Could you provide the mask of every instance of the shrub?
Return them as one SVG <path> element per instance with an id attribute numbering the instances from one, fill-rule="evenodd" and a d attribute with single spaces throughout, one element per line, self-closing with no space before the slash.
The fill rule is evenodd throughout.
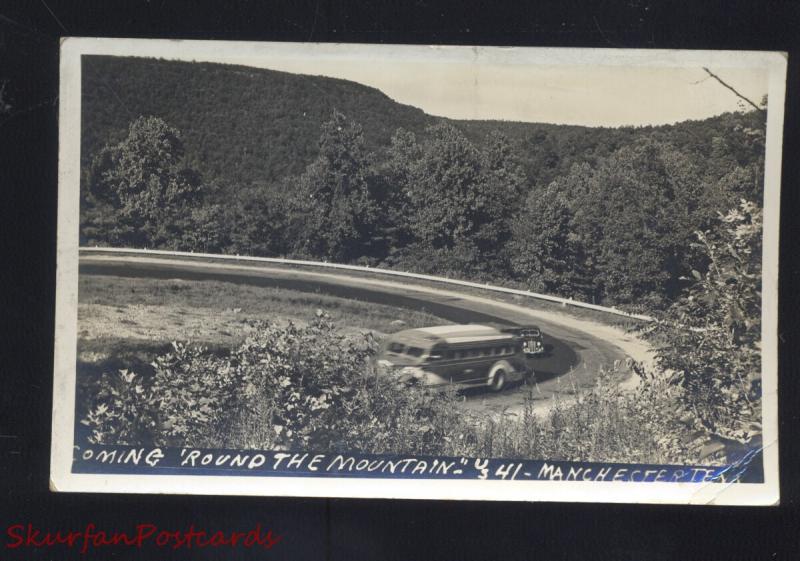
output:
<path id="1" fill-rule="evenodd" d="M 534 414 L 532 394 L 519 417 L 464 412 L 455 401 L 462 398 L 453 390 L 441 392 L 422 387 L 400 385 L 371 366 L 378 343 L 371 334 L 343 336 L 327 316 L 319 310 L 316 320 L 305 326 L 253 322 L 253 334 L 238 348 L 223 357 L 180 343 L 154 361 L 151 376 L 124 371 L 104 375 L 94 401 L 81 422 L 89 427 L 91 442 L 110 444 L 150 444 L 236 448 L 410 454 L 632 462 L 681 462 L 695 459 L 685 426 L 676 417 L 675 404 L 681 390 L 662 376 L 649 376 L 634 392 L 621 391 L 610 373 L 601 373 L 593 390 L 580 392 L 570 402 L 556 399 L 546 414 Z"/>
<path id="2" fill-rule="evenodd" d="M 207 434 L 211 428 L 220 427 L 225 421 L 227 412 L 240 401 L 241 388 L 244 381 L 243 372 L 233 367 L 229 361 L 207 352 L 205 348 L 173 342 L 173 350 L 157 357 L 151 366 L 155 371 L 149 376 L 125 370 L 103 374 L 97 386 L 101 388 L 82 423 L 91 429 L 90 442 L 106 444 L 135 444 L 148 443 L 170 445 L 178 445 L 195 440 Z"/>
<path id="3" fill-rule="evenodd" d="M 691 439 L 686 427 L 674 414 L 674 390 L 668 390 L 666 381 L 661 376 L 647 376 L 634 391 L 621 390 L 609 372 L 600 374 L 594 387 L 587 391 L 579 391 L 573 401 L 556 397 L 545 414 L 534 414 L 532 391 L 528 396 L 520 417 L 475 417 L 461 425 L 449 439 L 446 453 L 453 455 L 468 455 L 482 457 L 526 458 L 545 458 L 551 460 L 656 463 L 681 463 L 697 460 L 699 449 Z"/>
<path id="4" fill-rule="evenodd" d="M 761 375 L 761 296 L 762 210 L 754 204 L 742 201 L 738 207 L 721 216 L 715 229 L 697 233 L 696 249 L 707 258 L 708 266 L 705 272 L 693 271 L 690 288 L 660 319 L 654 331 L 655 336 L 663 343 L 658 356 L 661 368 L 672 373 L 676 385 L 685 389 L 680 398 L 681 406 L 696 423 L 698 429 L 727 438 L 745 442 L 761 431 L 760 379 Z"/>
<path id="5" fill-rule="evenodd" d="M 255 332 L 231 355 L 231 361 L 244 372 L 248 391 L 237 412 L 231 434 L 219 435 L 227 442 L 235 446 L 250 445 L 258 447 L 285 448 L 306 447 L 331 438 L 346 412 L 347 404 L 353 401 L 357 385 L 367 369 L 369 359 L 377 349 L 377 343 L 370 333 L 354 338 L 340 335 L 326 314 L 318 310 L 316 320 L 303 327 L 290 323 L 285 328 L 266 322 L 254 322 Z M 256 432 L 241 430 L 246 426 L 262 425 Z"/>

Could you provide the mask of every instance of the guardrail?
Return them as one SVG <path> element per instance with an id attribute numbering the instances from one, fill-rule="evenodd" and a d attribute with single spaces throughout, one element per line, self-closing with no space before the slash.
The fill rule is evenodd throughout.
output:
<path id="1" fill-rule="evenodd" d="M 494 285 L 395 270 L 325 262 L 299 260 L 282 258 L 253 257 L 227 254 L 215 254 L 147 249 L 95 247 L 80 247 L 79 252 L 98 253 L 106 253 L 126 255 L 152 255 L 172 257 L 187 257 L 220 260 L 253 262 L 327 268 L 341 270 L 348 270 L 399 277 L 417 279 L 446 284 L 481 289 L 499 293 L 512 294 L 578 308 L 589 309 L 632 319 L 649 322 L 654 320 L 651 316 L 630 313 L 620 310 L 565 298 L 516 289 L 494 286 Z"/>

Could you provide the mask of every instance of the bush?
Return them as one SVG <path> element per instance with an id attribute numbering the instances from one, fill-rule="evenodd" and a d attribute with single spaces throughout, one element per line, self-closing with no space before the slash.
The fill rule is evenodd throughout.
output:
<path id="1" fill-rule="evenodd" d="M 378 343 L 369 332 L 361 336 L 343 336 L 321 310 L 314 321 L 306 326 L 254 322 L 255 332 L 237 349 L 223 357 L 176 342 L 172 351 L 155 359 L 150 376 L 124 371 L 104 375 L 94 400 L 82 422 L 89 427 L 91 442 L 109 444 L 147 444 L 235 448 L 410 454 L 632 462 L 682 462 L 694 458 L 686 437 L 687 428 L 676 419 L 675 404 L 679 389 L 660 377 L 648 377 L 634 393 L 620 390 L 610 374 L 602 373 L 594 389 L 577 394 L 573 402 L 555 401 L 547 414 L 534 415 L 532 394 L 520 417 L 480 415 L 463 411 L 455 401 L 460 398 L 454 390 L 442 392 L 398 383 L 374 370 L 372 362 Z"/>
<path id="2" fill-rule="evenodd" d="M 152 365 L 154 372 L 148 376 L 125 370 L 103 374 L 96 387 L 100 388 L 82 423 L 90 429 L 90 442 L 106 444 L 141 444 L 180 445 L 197 440 L 215 429 L 219 430 L 225 422 L 227 413 L 240 402 L 241 389 L 245 382 L 244 372 L 234 367 L 230 361 L 207 352 L 205 348 L 173 342 L 173 350 L 156 358 Z"/>
<path id="3" fill-rule="evenodd" d="M 675 414 L 674 390 L 661 377 L 647 376 L 635 391 L 625 391 L 620 389 L 610 373 L 601 373 L 593 389 L 577 393 L 574 400 L 554 399 L 547 414 L 534 414 L 532 394 L 528 396 L 521 417 L 473 418 L 471 423 L 466 423 L 448 439 L 447 454 L 484 457 L 531 458 L 570 461 L 587 461 L 633 463 L 682 463 L 698 460 L 699 447 Z"/>
<path id="4" fill-rule="evenodd" d="M 675 383 L 684 389 L 681 398 L 681 406 L 696 422 L 697 428 L 725 438 L 746 442 L 761 432 L 761 300 L 762 210 L 753 203 L 742 201 L 738 207 L 719 217 L 718 223 L 713 230 L 697 233 L 696 249 L 708 260 L 706 271 L 692 271 L 691 284 L 685 294 L 662 315 L 653 332 L 663 344 L 658 356 L 660 366 L 673 375 Z"/>
<path id="5" fill-rule="evenodd" d="M 82 422 L 91 429 L 90 441 L 108 444 L 156 444 L 248 448 L 338 450 L 386 452 L 421 451 L 436 453 L 445 434 L 456 421 L 457 411 L 446 403 L 454 397 L 414 387 L 397 387 L 393 381 L 376 373 L 369 362 L 378 347 L 371 333 L 360 338 L 342 337 L 325 314 L 319 312 L 316 320 L 304 328 L 293 324 L 283 327 L 267 322 L 254 322 L 255 333 L 227 357 L 218 357 L 202 349 L 174 342 L 174 350 L 157 358 L 152 365 L 154 372 L 150 377 L 125 370 L 101 376 L 92 404 Z"/>

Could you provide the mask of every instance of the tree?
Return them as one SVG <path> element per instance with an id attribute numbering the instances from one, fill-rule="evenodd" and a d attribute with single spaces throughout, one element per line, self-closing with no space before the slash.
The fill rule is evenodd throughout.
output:
<path id="1" fill-rule="evenodd" d="M 319 144 L 319 155 L 307 168 L 299 179 L 298 192 L 300 198 L 298 213 L 304 224 L 304 238 L 298 241 L 298 250 L 306 255 L 342 262 L 349 261 L 370 253 L 370 244 L 377 219 L 377 208 L 371 195 L 369 180 L 370 158 L 364 146 L 363 131 L 359 125 L 347 119 L 342 113 L 334 110 L 331 120 L 323 124 Z"/>
<path id="2" fill-rule="evenodd" d="M 525 175 L 513 152 L 507 137 L 498 131 L 493 131 L 488 135 L 482 152 L 481 165 L 481 193 L 484 197 L 475 214 L 476 229 L 475 240 L 485 265 L 491 266 L 497 272 L 506 265 L 499 261 L 505 257 L 503 250 L 511 239 L 513 219 L 523 201 L 523 192 L 525 184 Z"/>
<path id="3" fill-rule="evenodd" d="M 511 266 L 514 276 L 524 282 L 532 290 L 547 293 L 582 298 L 580 275 L 585 264 L 580 258 L 582 251 L 577 238 L 572 232 L 573 215 L 567 197 L 558 190 L 558 185 L 554 183 L 544 190 L 535 190 L 531 191 L 522 210 L 514 221 L 512 241 L 509 248 Z"/>
<path id="4" fill-rule="evenodd" d="M 409 227 L 415 238 L 415 247 L 408 252 L 426 256 L 422 261 L 435 260 L 427 266 L 441 264 L 444 271 L 470 275 L 482 274 L 490 276 L 499 273 L 501 250 L 510 237 L 511 219 L 517 208 L 524 179 L 521 169 L 513 160 L 508 142 L 502 135 L 491 134 L 485 150 L 481 151 L 466 138 L 461 131 L 446 122 L 428 128 L 428 137 L 415 161 L 408 160 L 408 194 L 413 206 Z"/>
<path id="5" fill-rule="evenodd" d="M 407 246 L 414 241 L 411 226 L 414 210 L 412 200 L 412 190 L 414 179 L 414 167 L 421 157 L 422 150 L 413 133 L 399 127 L 392 136 L 385 160 L 375 165 L 372 193 L 381 210 L 382 217 L 376 230 L 375 244 L 381 248 L 380 257 L 389 264 L 394 264 Z"/>
<path id="6" fill-rule="evenodd" d="M 8 81 L 3 79 L 0 83 L 0 116 L 10 115 L 13 107 L 9 102 L 10 98 L 7 91 Z"/>
<path id="7" fill-rule="evenodd" d="M 230 247 L 230 232 L 225 210 L 221 205 L 208 203 L 201 206 L 192 207 L 180 222 L 180 231 L 174 239 L 168 240 L 166 247 L 184 251 L 191 251 L 207 253 L 221 253 Z"/>
<path id="8" fill-rule="evenodd" d="M 480 156 L 478 151 L 457 128 L 446 123 L 428 128 L 429 139 L 424 145 L 419 161 L 412 163 L 410 193 L 415 209 L 411 227 L 416 239 L 431 248 L 453 248 L 459 241 L 471 238 L 477 227 L 475 214 L 482 203 L 479 190 L 480 180 Z"/>
<path id="9" fill-rule="evenodd" d="M 682 395 L 682 405 L 705 431 L 725 437 L 745 441 L 760 431 L 761 325 L 761 293 L 762 211 L 756 204 L 742 200 L 739 205 L 725 215 L 720 215 L 712 228 L 696 233 L 695 247 L 707 258 L 708 266 L 704 271 L 692 270 L 692 283 L 685 293 L 660 317 L 654 331 L 664 344 L 657 353 L 660 366 L 673 374 L 674 382 L 686 390 Z"/>
<path id="10" fill-rule="evenodd" d="M 649 308 L 659 308 L 678 295 L 681 289 L 680 278 L 688 272 L 689 264 L 694 262 L 689 242 L 694 231 L 706 225 L 711 210 L 699 206 L 705 186 L 700 173 L 686 157 L 669 146 L 645 139 L 621 149 L 592 169 L 587 166 L 575 167 L 569 176 L 558 182 L 574 203 L 574 231 L 596 273 L 593 298 L 614 303 L 637 303 Z"/>
<path id="11" fill-rule="evenodd" d="M 180 234 L 174 222 L 199 193 L 201 179 L 197 173 L 182 166 L 184 151 L 180 133 L 159 117 L 139 117 L 131 123 L 127 137 L 118 144 L 105 147 L 93 160 L 89 175 L 89 193 L 98 208 L 114 212 L 113 221 L 118 223 L 115 229 L 108 234 L 112 241 L 137 245 L 144 244 L 159 246 L 176 239 Z"/>
<path id="12" fill-rule="evenodd" d="M 230 231 L 229 236 L 230 240 L 229 251 L 238 254 L 270 257 L 290 254 L 296 241 L 299 237 L 292 227 L 296 182 L 288 179 L 280 183 L 240 188 L 236 193 L 236 197 L 226 205 L 223 218 Z"/>

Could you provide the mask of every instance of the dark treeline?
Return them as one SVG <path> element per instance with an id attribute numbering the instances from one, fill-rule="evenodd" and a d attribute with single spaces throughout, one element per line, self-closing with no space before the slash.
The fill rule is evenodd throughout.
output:
<path id="1" fill-rule="evenodd" d="M 304 258 L 398 268 L 420 272 L 516 284 L 534 290 L 595 302 L 660 310 L 682 292 L 693 271 L 705 271 L 709 259 L 694 248 L 695 232 L 707 230 L 742 199 L 760 203 L 763 172 L 763 128 L 735 127 L 702 167 L 672 144 L 641 137 L 594 164 L 580 163 L 546 185 L 531 185 L 506 136 L 493 130 L 481 144 L 472 143 L 460 129 L 445 121 L 428 127 L 424 139 L 398 128 L 385 151 L 369 152 L 361 126 L 336 110 L 320 131 L 318 153 L 301 174 L 231 190 L 206 180 L 189 166 L 180 132 L 158 117 L 142 117 L 131 123 L 127 137 L 98 151 L 85 171 L 82 211 L 82 243 Z M 750 149 L 751 160 L 743 166 L 726 147 L 735 141 L 738 150 Z"/>
<path id="2" fill-rule="evenodd" d="M 738 113 L 670 126 L 615 129 L 438 119 L 392 101 L 378 91 L 345 81 L 230 66 L 91 56 L 84 63 L 82 243 L 304 258 L 387 267 L 509 284 L 586 301 L 649 310 L 663 309 L 687 290 L 697 272 L 706 272 L 710 258 L 696 244 L 696 232 L 710 229 L 743 199 L 761 206 L 764 148 L 764 119 L 761 112 Z M 334 101 L 364 118 L 366 125 L 347 112 L 328 108 Z M 254 136 L 267 143 L 259 151 L 251 148 Z M 169 92 L 162 89 L 185 79 L 180 88 Z M 259 104 L 258 90 L 265 96 L 272 104 Z"/>

